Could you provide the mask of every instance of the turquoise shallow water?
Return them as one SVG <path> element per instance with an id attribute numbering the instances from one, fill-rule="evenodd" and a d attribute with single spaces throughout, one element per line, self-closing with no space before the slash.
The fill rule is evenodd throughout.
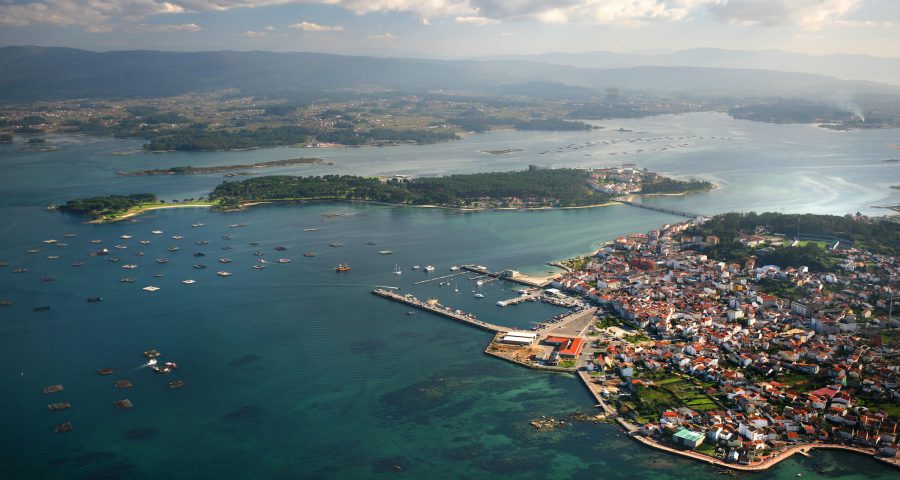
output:
<path id="1" fill-rule="evenodd" d="M 471 262 L 538 273 L 548 270 L 543 262 L 587 251 L 620 234 L 646 230 L 678 218 L 625 206 L 583 210 L 465 214 L 441 210 L 338 204 L 260 207 L 222 215 L 199 209 L 156 211 L 122 224 L 84 225 L 76 218 L 39 207 L 61 198 L 135 187 L 111 175 L 122 158 L 99 155 L 121 147 L 119 142 L 92 142 L 45 154 L 1 153 L 9 163 L 0 182 L 0 256 L 0 298 L 14 300 L 14 305 L 0 308 L 0 473 L 5 478 L 383 478 L 483 478 L 489 475 L 516 478 L 685 478 L 713 476 L 716 470 L 642 448 L 607 425 L 578 424 L 555 432 L 534 432 L 528 424 L 532 417 L 592 410 L 592 399 L 573 377 L 525 370 L 483 355 L 486 333 L 423 313 L 407 317 L 406 308 L 368 294 L 373 285 L 389 285 L 460 308 L 497 323 L 526 327 L 561 310 L 537 303 L 499 309 L 494 301 L 513 295 L 513 285 L 492 284 L 484 288 L 485 300 L 474 299 L 468 275 L 454 277 L 460 293 L 434 283 L 414 286 L 426 274 L 409 269 L 413 264 L 436 266 L 435 275 L 449 274 L 451 265 Z M 812 459 L 796 458 L 754 478 L 895 478 L 897 473 L 871 460 L 847 454 L 817 452 Z M 148 348 L 156 348 L 181 368 L 169 377 L 139 367 Z M 180 195 L 218 180 L 210 177 L 165 178 L 166 188 Z M 99 238 L 122 262 L 86 256 Z M 257 249 L 270 261 L 285 256 L 293 261 L 253 271 Z M 62 435 L 52 433 L 53 424 L 71 419 L 76 431 Z M 48 412 L 47 403 L 68 400 L 74 407 L 66 412 Z M 127 412 L 113 409 L 112 401 L 129 397 L 136 406 Z M 66 391 L 43 396 L 42 386 L 63 383 Z M 129 378 L 135 387 L 117 391 L 111 382 Z M 178 378 L 189 386 L 171 391 L 164 384 Z M 94 372 L 103 366 L 117 369 L 114 375 L 103 378 Z M 347 261 L 352 272 L 336 274 L 332 266 Z M 40 243 L 50 237 L 70 244 L 65 248 Z M 235 273 L 227 279 L 214 275 L 221 268 Z M 87 304 L 88 296 L 103 296 L 102 304 Z M 399 278 L 390 272 L 396 263 L 405 271 Z M 149 284 L 162 288 L 153 294 L 140 289 Z M 50 305 L 49 312 L 32 312 L 35 305 Z M 162 180 L 139 179 L 148 189 Z M 210 266 L 205 271 L 190 268 L 199 261 Z M 215 260 L 226 256 L 234 261 L 225 267 Z M 120 268 L 128 262 L 140 265 L 134 271 Z M 136 283 L 119 283 L 120 277 L 135 277 Z M 36 167 L 43 173 L 18 177 Z M 21 265 L 28 273 L 10 272 Z"/>

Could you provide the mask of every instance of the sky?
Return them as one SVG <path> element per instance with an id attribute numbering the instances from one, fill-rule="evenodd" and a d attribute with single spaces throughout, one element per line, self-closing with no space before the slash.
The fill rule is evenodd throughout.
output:
<path id="1" fill-rule="evenodd" d="M 176 50 L 180 51 L 227 50 L 308 51 L 351 54 L 454 58 L 570 52 L 607 51 L 622 53 L 665 53 L 689 48 L 776 49 L 820 55 L 837 53 L 900 57 L 900 0 L 0 0 L 0 45 L 66 46 L 99 51 L 131 49 Z"/>

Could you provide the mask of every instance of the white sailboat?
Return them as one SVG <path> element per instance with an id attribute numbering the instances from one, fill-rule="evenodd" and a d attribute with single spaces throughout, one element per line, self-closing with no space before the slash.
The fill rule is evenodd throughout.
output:
<path id="1" fill-rule="evenodd" d="M 395 266 L 393 270 L 393 274 L 396 275 L 401 275 L 402 273 L 401 268 L 400 270 L 399 264 L 395 264 Z"/>

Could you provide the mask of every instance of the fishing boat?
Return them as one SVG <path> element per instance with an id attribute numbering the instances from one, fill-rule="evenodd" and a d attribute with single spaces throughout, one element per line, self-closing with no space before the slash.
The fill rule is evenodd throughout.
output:
<path id="1" fill-rule="evenodd" d="M 204 245 L 208 244 L 208 241 L 200 240 L 202 241 L 198 241 L 194 243 L 197 245 Z"/>
<path id="2" fill-rule="evenodd" d="M 91 240 L 90 242 L 93 244 L 97 244 L 102 243 L 102 240 Z"/>
<path id="3" fill-rule="evenodd" d="M 182 281 L 183 284 L 188 284 L 188 285 L 196 283 L 196 281 L 192 279 L 187 279 Z"/>
<path id="4" fill-rule="evenodd" d="M 431 272 L 435 270 L 435 267 L 431 266 L 432 265 L 428 265 L 423 269 L 427 272 Z"/>
<path id="5" fill-rule="evenodd" d="M 256 264 L 258 265 L 254 265 L 252 268 L 259 270 L 261 269 L 265 269 L 266 267 L 267 266 L 260 264 Z"/>
<path id="6" fill-rule="evenodd" d="M 150 285 L 150 286 L 143 287 L 143 290 L 150 292 L 154 292 L 160 290 L 160 288 L 155 286 Z"/>
<path id="7" fill-rule="evenodd" d="M 191 225 L 192 228 L 196 228 L 204 226 L 204 224 L 202 223 L 196 223 Z"/>
<path id="8" fill-rule="evenodd" d="M 171 252 L 177 251 L 180 249 L 176 246 L 171 246 L 173 247 L 169 247 L 167 250 Z"/>
<path id="9" fill-rule="evenodd" d="M 395 264 L 395 266 L 393 272 L 394 275 L 401 275 L 402 273 L 402 272 L 398 264 Z"/>
<path id="10" fill-rule="evenodd" d="M 122 266 L 123 269 L 136 269 L 138 266 L 135 264 L 127 264 Z"/>
<path id="11" fill-rule="evenodd" d="M 305 257 L 314 257 L 317 255 L 313 252 L 306 252 L 302 255 Z"/>
<path id="12" fill-rule="evenodd" d="M 306 232 L 311 232 L 316 231 L 319 229 L 317 228 L 304 228 L 303 231 Z"/>
<path id="13" fill-rule="evenodd" d="M 476 298 L 484 298 L 484 295 L 480 293 L 475 293 L 474 296 Z"/>
<path id="14" fill-rule="evenodd" d="M 219 262 L 224 264 L 231 263 L 232 261 L 231 259 L 227 258 L 223 258 L 219 259 Z"/>
<path id="15" fill-rule="evenodd" d="M 378 253 L 382 255 L 388 255 L 394 253 L 390 250 L 382 250 L 378 252 Z"/>
<path id="16" fill-rule="evenodd" d="M 285 258 L 280 258 L 282 259 L 278 259 L 278 263 L 285 264 L 290 262 L 292 260 Z"/>
<path id="17" fill-rule="evenodd" d="M 48 244 L 52 244 L 57 243 L 57 240 L 53 239 L 47 239 L 49 240 L 44 240 L 43 243 Z"/>
<path id="18" fill-rule="evenodd" d="M 232 273 L 225 271 L 221 271 L 217 272 L 217 275 L 224 277 L 231 276 L 232 274 Z"/>
<path id="19" fill-rule="evenodd" d="M 329 246 L 334 247 L 339 247 L 343 245 L 342 243 L 330 243 Z"/>
<path id="20" fill-rule="evenodd" d="M 350 270 L 351 269 L 348 263 L 342 263 L 335 267 L 335 271 L 340 272 L 345 272 Z"/>
<path id="21" fill-rule="evenodd" d="M 125 239 L 130 239 L 133 237 L 130 235 L 121 235 L 120 238 Z"/>
<path id="22" fill-rule="evenodd" d="M 193 268 L 198 269 L 203 269 L 208 268 L 205 265 L 201 264 L 195 264 L 194 263 Z"/>
<path id="23" fill-rule="evenodd" d="M 163 231 L 159 230 L 154 230 L 150 232 L 153 234 L 154 234 L 158 235 L 163 233 Z"/>
<path id="24" fill-rule="evenodd" d="M 177 240 L 183 239 L 184 237 L 180 235 L 176 235 L 171 237 L 171 238 Z"/>
<path id="25" fill-rule="evenodd" d="M 164 258 L 160 258 L 155 261 L 160 264 L 165 264 L 169 262 L 169 260 Z"/>

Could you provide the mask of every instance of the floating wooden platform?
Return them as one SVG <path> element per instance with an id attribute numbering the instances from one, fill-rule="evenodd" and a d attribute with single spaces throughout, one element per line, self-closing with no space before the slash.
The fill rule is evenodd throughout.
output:
<path id="1" fill-rule="evenodd" d="M 96 371 L 100 375 L 109 375 L 114 373 L 114 370 L 110 368 L 101 368 Z"/>
<path id="2" fill-rule="evenodd" d="M 128 399 L 122 399 L 124 400 L 119 400 L 115 402 L 114 403 L 115 407 L 119 409 L 126 409 L 131 408 L 133 407 L 133 403 Z"/>
<path id="3" fill-rule="evenodd" d="M 168 385 L 167 385 L 169 389 L 176 389 L 181 388 L 187 385 L 186 381 L 178 380 L 177 381 L 173 381 L 168 383 Z"/>
<path id="4" fill-rule="evenodd" d="M 132 382 L 128 380 L 119 380 L 114 383 L 115 387 L 120 389 L 129 388 L 133 386 Z"/>
<path id="5" fill-rule="evenodd" d="M 64 389 L 63 385 L 59 384 L 55 385 L 48 386 L 43 389 L 43 393 L 45 394 L 49 394 L 59 392 L 64 390 Z"/>
<path id="6" fill-rule="evenodd" d="M 143 355 L 148 358 L 155 358 L 161 355 L 161 354 L 158 350 L 152 349 L 147 351 L 146 350 L 143 354 Z"/>
<path id="7" fill-rule="evenodd" d="M 71 408 L 71 404 L 68 402 L 62 402 L 58 403 L 48 404 L 48 409 L 51 411 L 57 411 L 64 410 L 70 408 Z"/>

